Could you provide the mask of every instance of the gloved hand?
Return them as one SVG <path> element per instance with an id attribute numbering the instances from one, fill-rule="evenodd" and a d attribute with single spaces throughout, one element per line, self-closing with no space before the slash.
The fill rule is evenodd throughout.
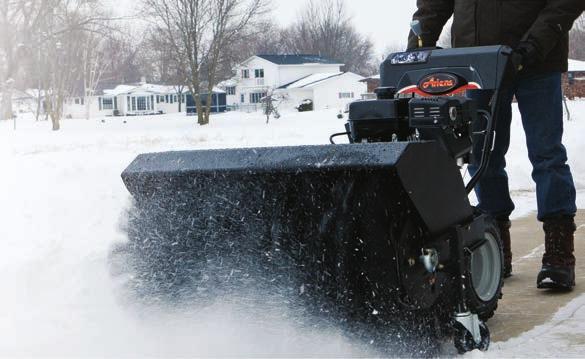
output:
<path id="1" fill-rule="evenodd" d="M 516 70 L 520 71 L 542 60 L 537 48 L 532 43 L 527 41 L 522 41 L 514 50 L 511 57 L 511 60 Z"/>

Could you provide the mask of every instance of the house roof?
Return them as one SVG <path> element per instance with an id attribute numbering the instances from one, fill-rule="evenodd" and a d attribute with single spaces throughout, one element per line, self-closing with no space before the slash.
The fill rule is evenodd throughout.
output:
<path id="1" fill-rule="evenodd" d="M 585 61 L 584 61 L 569 59 L 569 72 L 585 72 Z"/>
<path id="2" fill-rule="evenodd" d="M 375 75 L 364 78 L 363 80 L 360 80 L 363 82 L 373 80 L 381 80 L 381 78 L 380 74 Z"/>
<path id="3" fill-rule="evenodd" d="M 238 82 L 236 78 L 231 78 L 233 79 L 230 79 L 220 82 L 218 85 L 219 88 L 224 88 L 237 86 Z"/>
<path id="4" fill-rule="evenodd" d="M 113 89 L 103 90 L 104 95 L 109 96 L 117 96 L 126 94 L 139 93 L 169 94 L 173 94 L 177 92 L 174 86 L 161 85 L 145 83 L 144 84 L 134 85 L 118 85 Z"/>
<path id="5" fill-rule="evenodd" d="M 104 95 L 115 96 L 116 96 L 129 93 L 138 88 L 136 87 L 138 86 L 126 85 L 119 85 L 112 89 L 104 90 Z"/>
<path id="6" fill-rule="evenodd" d="M 282 90 L 289 89 L 310 88 L 339 77 L 346 75 L 355 77 L 357 79 L 354 81 L 358 82 L 364 78 L 362 76 L 349 72 L 338 72 L 334 73 L 318 73 L 307 76 L 290 83 L 277 88 Z"/>
<path id="7" fill-rule="evenodd" d="M 292 65 L 315 64 L 343 65 L 340 62 L 317 55 L 307 54 L 292 54 L 278 55 L 260 54 L 256 56 L 278 65 Z"/>
<path id="8" fill-rule="evenodd" d="M 37 90 L 31 90 L 30 94 L 28 91 L 30 90 L 26 90 L 22 91 L 17 89 L 13 89 L 11 92 L 13 101 L 14 100 L 22 100 L 35 99 L 36 97 Z"/>
<path id="9" fill-rule="evenodd" d="M 103 93 L 106 96 L 115 96 L 135 94 L 153 94 L 162 95 L 173 94 L 177 94 L 177 90 L 175 86 L 159 85 L 145 83 L 147 84 L 135 85 L 119 85 L 112 89 L 104 90 Z M 217 87 L 213 87 L 213 93 L 225 93 L 225 91 Z M 184 91 L 188 93 L 188 90 Z"/>

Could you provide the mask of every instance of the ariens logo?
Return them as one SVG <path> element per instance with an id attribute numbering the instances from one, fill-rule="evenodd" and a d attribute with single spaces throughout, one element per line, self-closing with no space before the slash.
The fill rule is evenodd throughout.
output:
<path id="1" fill-rule="evenodd" d="M 417 87 L 422 91 L 429 94 L 444 94 L 449 92 L 455 89 L 459 86 L 459 81 L 457 77 L 451 74 L 445 73 L 437 73 L 428 75 L 421 79 Z"/>

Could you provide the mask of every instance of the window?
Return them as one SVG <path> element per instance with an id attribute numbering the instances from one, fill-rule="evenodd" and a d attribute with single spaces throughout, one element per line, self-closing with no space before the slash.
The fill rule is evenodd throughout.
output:
<path id="1" fill-rule="evenodd" d="M 250 103 L 251 103 L 255 104 L 260 103 L 262 98 L 266 97 L 267 93 L 265 92 L 261 93 L 251 93 L 250 96 Z"/>
<path id="2" fill-rule="evenodd" d="M 114 101 L 113 105 L 113 109 L 116 110 L 118 109 L 117 98 L 118 97 L 114 97 L 113 99 Z"/>
<path id="3" fill-rule="evenodd" d="M 256 69 L 255 72 L 255 78 L 264 78 L 264 69 Z"/>
<path id="4" fill-rule="evenodd" d="M 169 103 L 169 95 L 165 95 L 165 103 Z"/>
<path id="5" fill-rule="evenodd" d="M 154 95 L 151 95 L 150 100 L 150 110 L 153 111 L 154 109 Z"/>
<path id="6" fill-rule="evenodd" d="M 226 91 L 227 95 L 236 95 L 236 87 L 232 87 L 234 86 L 230 87 L 226 87 Z"/>
<path id="7" fill-rule="evenodd" d="M 134 97 L 132 97 L 132 111 L 136 111 L 136 98 Z"/>
<path id="8" fill-rule="evenodd" d="M 352 92 L 341 92 L 343 93 L 339 93 L 339 99 L 353 99 L 354 97 L 354 93 Z"/>
<path id="9" fill-rule="evenodd" d="M 103 98 L 99 97 L 98 98 L 99 111 L 102 111 L 103 109 L 102 103 L 102 99 Z"/>
<path id="10" fill-rule="evenodd" d="M 177 95 L 172 96 L 174 97 L 174 101 L 175 103 L 179 101 L 178 100 Z"/>
<path id="11" fill-rule="evenodd" d="M 147 107 L 147 98 L 145 97 L 137 97 L 136 100 L 136 107 L 137 111 L 146 111 Z"/>
<path id="12" fill-rule="evenodd" d="M 80 104 L 83 105 L 84 105 L 85 100 L 82 96 L 82 98 L 80 98 Z"/>
<path id="13" fill-rule="evenodd" d="M 130 112 L 131 110 L 131 100 L 130 96 L 127 96 L 127 111 Z"/>
<path id="14" fill-rule="evenodd" d="M 244 69 L 243 71 L 242 69 L 242 78 L 244 79 L 248 79 L 250 76 L 249 71 L 248 69 Z"/>
<path id="15" fill-rule="evenodd" d="M 79 98 L 75 98 L 74 102 L 75 102 L 76 105 L 79 105 L 80 103 L 80 99 Z"/>
<path id="16" fill-rule="evenodd" d="M 112 98 L 102 98 L 102 109 L 105 110 L 110 110 L 114 109 L 114 102 Z"/>
<path id="17" fill-rule="evenodd" d="M 240 102 L 243 103 L 245 103 L 245 95 L 243 94 L 241 94 Z"/>

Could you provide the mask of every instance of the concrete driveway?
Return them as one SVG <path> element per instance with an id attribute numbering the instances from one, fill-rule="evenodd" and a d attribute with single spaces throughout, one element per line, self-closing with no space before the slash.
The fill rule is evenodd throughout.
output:
<path id="1" fill-rule="evenodd" d="M 512 244 L 514 255 L 514 276 L 505 282 L 503 298 L 500 302 L 499 308 L 494 318 L 489 323 L 493 341 L 498 342 L 508 340 L 547 322 L 551 320 L 555 313 L 577 297 L 585 293 L 585 211 L 580 211 L 576 219 L 578 229 L 576 235 L 575 247 L 577 260 L 577 287 L 572 293 L 556 293 L 536 289 L 536 277 L 541 265 L 542 256 L 544 252 L 544 236 L 541 223 L 537 222 L 535 215 L 514 221 L 512 231 Z M 581 340 L 585 343 L 585 334 Z"/>

